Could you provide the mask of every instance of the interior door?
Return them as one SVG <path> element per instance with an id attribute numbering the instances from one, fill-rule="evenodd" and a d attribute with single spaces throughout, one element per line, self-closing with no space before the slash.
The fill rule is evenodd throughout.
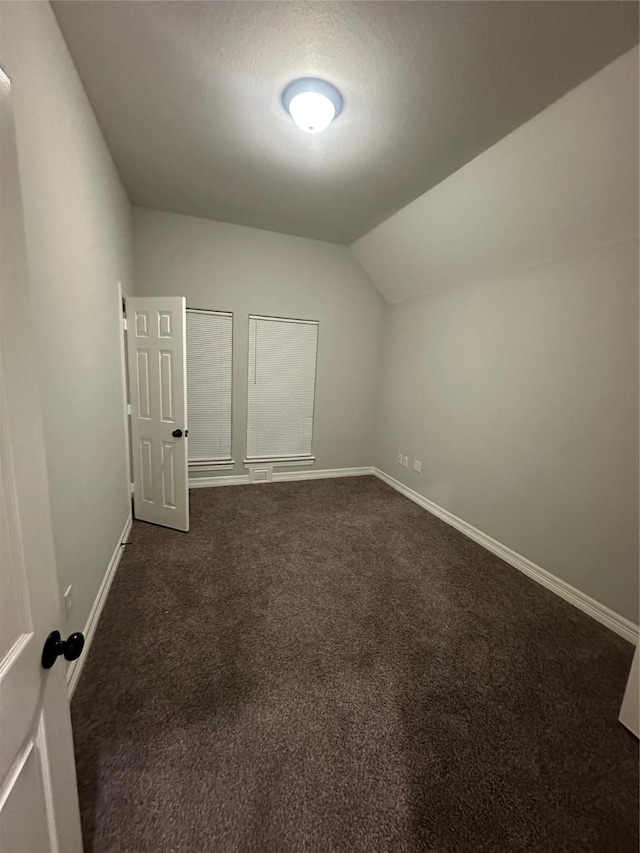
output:
<path id="1" fill-rule="evenodd" d="M 619 719 L 636 737 L 640 737 L 640 646 L 636 646 L 629 676 L 620 712 Z"/>
<path id="2" fill-rule="evenodd" d="M 134 481 L 134 514 L 137 519 L 184 531 L 189 527 L 187 440 L 188 431 L 186 389 L 186 306 L 184 297 L 126 297 L 127 345 L 131 415 L 131 435 Z"/>
<path id="3" fill-rule="evenodd" d="M 2 191 L 0 290 L 0 850 L 7 853 L 76 853 L 82 850 L 75 770 L 64 661 L 46 670 L 41 667 L 41 655 L 47 635 L 62 624 L 53 543 L 46 463 L 37 379 L 32 356 L 36 344 L 31 324 L 22 205 L 11 106 L 10 82 L 0 69 L 0 183 Z"/>

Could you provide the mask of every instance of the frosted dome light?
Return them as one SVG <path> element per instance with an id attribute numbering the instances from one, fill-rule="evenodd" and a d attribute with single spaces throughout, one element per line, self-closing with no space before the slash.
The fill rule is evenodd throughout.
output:
<path id="1" fill-rule="evenodd" d="M 282 96 L 283 105 L 292 118 L 295 124 L 303 131 L 314 134 L 325 130 L 342 109 L 343 101 L 341 94 L 335 86 L 318 78 L 301 78 L 289 84 L 285 89 Z"/>

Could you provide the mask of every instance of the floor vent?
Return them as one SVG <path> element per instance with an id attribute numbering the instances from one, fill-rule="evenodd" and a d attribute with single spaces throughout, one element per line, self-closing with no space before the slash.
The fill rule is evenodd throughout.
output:
<path id="1" fill-rule="evenodd" d="M 250 483 L 269 482 L 273 480 L 273 468 L 269 466 L 265 467 L 249 467 L 249 479 Z"/>

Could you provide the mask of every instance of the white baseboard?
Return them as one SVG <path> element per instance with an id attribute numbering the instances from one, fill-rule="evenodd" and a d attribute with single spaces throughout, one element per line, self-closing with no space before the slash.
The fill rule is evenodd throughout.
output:
<path id="1" fill-rule="evenodd" d="M 348 477 L 354 476 L 373 475 L 374 469 L 370 467 L 330 469 L 300 471 L 273 471 L 273 481 L 290 481 Z"/>
<path id="2" fill-rule="evenodd" d="M 573 605 L 627 640 L 637 645 L 639 633 L 638 626 L 559 578 L 492 538 L 379 469 L 373 468 L 373 474 L 420 506 L 458 530 L 506 562 Z"/>
<path id="3" fill-rule="evenodd" d="M 294 471 L 278 470 L 273 471 L 273 482 L 305 480 L 370 475 L 374 474 L 374 469 L 370 467 L 361 467 L 359 468 L 348 468 Z M 250 483 L 249 474 L 201 478 L 189 478 L 189 488 L 199 488 L 238 485 Z M 264 485 L 263 481 L 258 485 Z"/>
<path id="4" fill-rule="evenodd" d="M 236 475 L 213 477 L 190 478 L 188 482 L 189 489 L 225 486 L 240 485 L 249 483 L 249 474 Z"/>
<path id="5" fill-rule="evenodd" d="M 90 612 L 84 629 L 85 643 L 83 651 L 79 658 L 71 663 L 67 671 L 67 686 L 69 698 L 72 697 L 90 648 L 93 638 L 113 580 L 124 550 L 122 544 L 128 537 L 132 524 L 132 516 L 129 515 L 117 545 L 111 557 L 102 582 Z"/>

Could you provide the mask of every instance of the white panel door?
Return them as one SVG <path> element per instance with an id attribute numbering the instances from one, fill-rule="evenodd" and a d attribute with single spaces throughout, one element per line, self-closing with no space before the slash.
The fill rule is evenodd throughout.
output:
<path id="1" fill-rule="evenodd" d="M 35 337 L 32 331 L 21 194 L 8 80 L 0 70 L 0 184 L 2 188 L 0 291 L 0 850 L 4 853 L 81 853 L 82 844 L 64 658 L 45 671 L 41 665 L 42 648 L 49 633 L 62 625 L 54 552 L 46 462 L 37 378 L 33 357 Z"/>
<path id="2" fill-rule="evenodd" d="M 634 733 L 636 737 L 640 737 L 640 647 L 636 647 L 628 680 L 621 708 L 619 719 L 628 729 Z"/>
<path id="3" fill-rule="evenodd" d="M 186 348 L 186 306 L 184 297 L 126 297 L 128 367 L 131 410 L 131 434 L 134 480 L 134 514 L 137 519 L 184 531 L 188 530 L 189 522 L 187 451 Z"/>

